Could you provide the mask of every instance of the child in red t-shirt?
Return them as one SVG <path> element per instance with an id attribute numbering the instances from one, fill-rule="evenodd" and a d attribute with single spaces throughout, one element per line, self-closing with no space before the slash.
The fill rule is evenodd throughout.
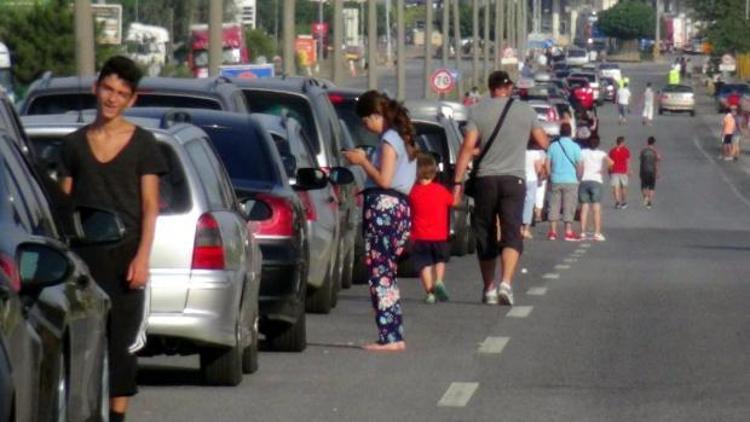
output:
<path id="1" fill-rule="evenodd" d="M 450 259 L 449 234 L 449 215 L 454 199 L 450 191 L 440 184 L 433 181 L 437 173 L 437 164 L 435 159 L 430 153 L 419 153 L 418 158 L 418 181 L 413 187 L 409 196 L 411 211 L 411 259 L 414 266 L 420 273 L 421 280 L 426 293 L 425 303 L 433 304 L 436 300 L 445 301 L 449 299 L 443 280 L 445 269 L 445 263 Z"/>

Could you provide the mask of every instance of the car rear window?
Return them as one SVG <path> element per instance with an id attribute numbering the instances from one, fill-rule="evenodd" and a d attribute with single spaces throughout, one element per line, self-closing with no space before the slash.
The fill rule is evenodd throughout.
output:
<path id="1" fill-rule="evenodd" d="M 731 84 L 729 85 L 724 85 L 720 90 L 720 94 L 725 94 L 733 92 L 737 92 L 743 94 L 750 92 L 750 86 L 742 84 Z"/>
<path id="2" fill-rule="evenodd" d="M 251 112 L 258 113 L 272 114 L 277 116 L 281 116 L 285 113 L 290 117 L 295 118 L 300 124 L 312 142 L 315 153 L 321 152 L 321 143 L 316 128 L 314 116 L 310 102 L 305 98 L 301 96 L 274 91 L 243 89 L 244 94 Z"/>
<path id="3" fill-rule="evenodd" d="M 89 109 L 95 109 L 97 106 L 95 96 L 91 94 L 79 93 L 67 93 L 65 94 L 46 95 L 33 98 L 28 108 L 27 114 L 34 115 L 41 115 L 65 113 L 71 111 Z M 222 110 L 222 105 L 219 101 L 208 98 L 183 95 L 148 93 L 139 93 L 135 107 L 159 107 Z"/>
<path id="4" fill-rule="evenodd" d="M 256 127 L 241 131 L 236 129 L 222 126 L 207 125 L 201 127 L 209 136 L 210 140 L 226 169 L 231 179 L 246 182 L 279 183 L 278 176 L 271 153 L 267 149 L 263 133 Z"/>
<path id="5" fill-rule="evenodd" d="M 619 69 L 619 65 L 609 63 L 599 64 L 599 68 L 603 70 L 618 69 Z"/>
<path id="6" fill-rule="evenodd" d="M 159 146 L 168 168 L 168 172 L 160 177 L 160 214 L 165 215 L 182 213 L 190 209 L 191 205 L 190 191 L 181 162 L 172 147 L 160 141 Z M 53 180 L 58 180 L 62 159 L 61 154 L 64 141 L 63 136 L 32 136 L 31 141 L 32 145 L 42 166 Z"/>
<path id="7" fill-rule="evenodd" d="M 441 157 L 443 161 L 447 161 L 450 157 L 448 147 L 445 131 L 443 127 L 438 125 L 419 122 L 413 122 L 418 146 L 421 150 L 438 153 Z"/>
<path id="8" fill-rule="evenodd" d="M 572 77 L 584 79 L 588 80 L 590 82 L 594 82 L 596 79 L 596 75 L 594 74 L 580 73 L 574 73 L 570 75 Z"/>
<path id="9" fill-rule="evenodd" d="M 663 91 L 665 92 L 686 93 L 691 93 L 693 92 L 692 88 L 688 86 L 678 85 L 670 85 L 665 87 Z"/>
<path id="10" fill-rule="evenodd" d="M 587 55 L 586 51 L 584 50 L 569 50 L 567 54 L 570 57 L 583 57 Z"/>

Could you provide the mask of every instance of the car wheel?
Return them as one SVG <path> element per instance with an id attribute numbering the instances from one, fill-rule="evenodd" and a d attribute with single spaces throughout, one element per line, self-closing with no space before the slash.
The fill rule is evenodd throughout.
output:
<path id="1" fill-rule="evenodd" d="M 200 366 L 204 382 L 210 385 L 236 386 L 242 381 L 242 355 L 239 326 L 235 325 L 235 344 L 230 347 L 215 348 L 217 347 L 206 348 L 200 351 Z"/>
<path id="2" fill-rule="evenodd" d="M 662 108 L 659 108 L 658 113 L 659 115 L 663 115 L 664 111 Z"/>
<path id="3" fill-rule="evenodd" d="M 100 406 L 99 413 L 102 421 L 108 420 L 110 411 L 110 390 L 109 367 L 108 339 L 105 336 L 101 368 L 101 384 L 99 389 L 100 393 Z"/>
<path id="4" fill-rule="evenodd" d="M 347 289 L 351 288 L 353 282 L 354 262 L 354 256 L 355 254 L 354 247 L 348 249 L 346 257 L 344 261 L 343 274 L 341 284 L 342 289 Z"/>
<path id="5" fill-rule="evenodd" d="M 267 346 L 270 350 L 284 352 L 301 352 L 305 350 L 306 346 L 306 315 L 303 311 L 294 324 L 290 324 L 283 322 L 274 322 L 272 326 L 268 331 L 266 341 Z"/>
<path id="6" fill-rule="evenodd" d="M 334 268 L 335 272 L 335 280 L 331 294 L 331 308 L 335 308 L 338 303 L 338 293 L 341 292 L 344 274 L 344 262 L 345 258 L 340 254 L 344 253 L 343 249 L 340 244 L 339 246 L 336 258 L 336 264 Z"/>
<path id="7" fill-rule="evenodd" d="M 306 299 L 306 310 L 312 313 L 329 314 L 333 306 L 332 300 L 333 298 L 334 290 L 335 267 L 333 268 L 329 268 L 328 274 L 320 287 L 311 289 L 310 293 Z"/>
<path id="8" fill-rule="evenodd" d="M 242 357 L 242 372 L 245 374 L 250 374 L 255 373 L 258 369 L 258 316 L 256 314 L 251 317 L 249 322 L 250 328 L 250 344 L 243 350 Z"/>
<path id="9" fill-rule="evenodd" d="M 68 378 L 66 360 L 63 347 L 61 347 L 57 357 L 56 367 L 57 367 L 55 408 L 55 420 L 58 422 L 66 422 L 67 420 L 68 383 Z"/>
<path id="10" fill-rule="evenodd" d="M 694 110 L 690 110 L 690 112 L 689 112 L 691 117 L 694 117 L 695 116 L 695 112 Z"/>
<path id="11" fill-rule="evenodd" d="M 367 284 L 369 280 L 369 276 L 368 271 L 366 266 L 364 244 L 364 240 L 361 245 L 357 245 L 355 240 L 355 248 L 353 270 L 353 284 Z"/>

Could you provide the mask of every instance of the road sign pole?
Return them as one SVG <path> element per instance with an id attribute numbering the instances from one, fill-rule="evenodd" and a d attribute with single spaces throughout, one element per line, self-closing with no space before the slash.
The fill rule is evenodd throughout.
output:
<path id="1" fill-rule="evenodd" d="M 406 71 L 405 32 L 405 0 L 397 0 L 397 71 L 397 99 L 403 102 L 406 98 Z"/>
<path id="2" fill-rule="evenodd" d="M 428 77 L 432 72 L 432 42 L 433 0 L 425 0 L 425 32 L 424 30 L 425 37 L 424 56 L 425 54 L 424 63 L 424 76 L 425 80 L 424 93 L 424 98 L 426 99 L 431 97 L 430 84 Z"/>

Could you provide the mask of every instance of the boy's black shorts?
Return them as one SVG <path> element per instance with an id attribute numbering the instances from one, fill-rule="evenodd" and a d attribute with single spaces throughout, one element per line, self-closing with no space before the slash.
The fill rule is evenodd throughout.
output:
<path id="1" fill-rule="evenodd" d="M 434 265 L 438 263 L 445 263 L 449 261 L 450 257 L 450 247 L 448 241 L 430 241 L 414 240 L 410 248 L 410 258 L 413 266 L 417 271 L 421 271 L 425 267 Z"/>
<path id="2" fill-rule="evenodd" d="M 656 182 L 656 174 L 647 172 L 643 173 L 644 172 L 640 173 L 641 185 L 641 189 L 644 190 L 648 189 L 649 190 L 654 190 Z"/>

